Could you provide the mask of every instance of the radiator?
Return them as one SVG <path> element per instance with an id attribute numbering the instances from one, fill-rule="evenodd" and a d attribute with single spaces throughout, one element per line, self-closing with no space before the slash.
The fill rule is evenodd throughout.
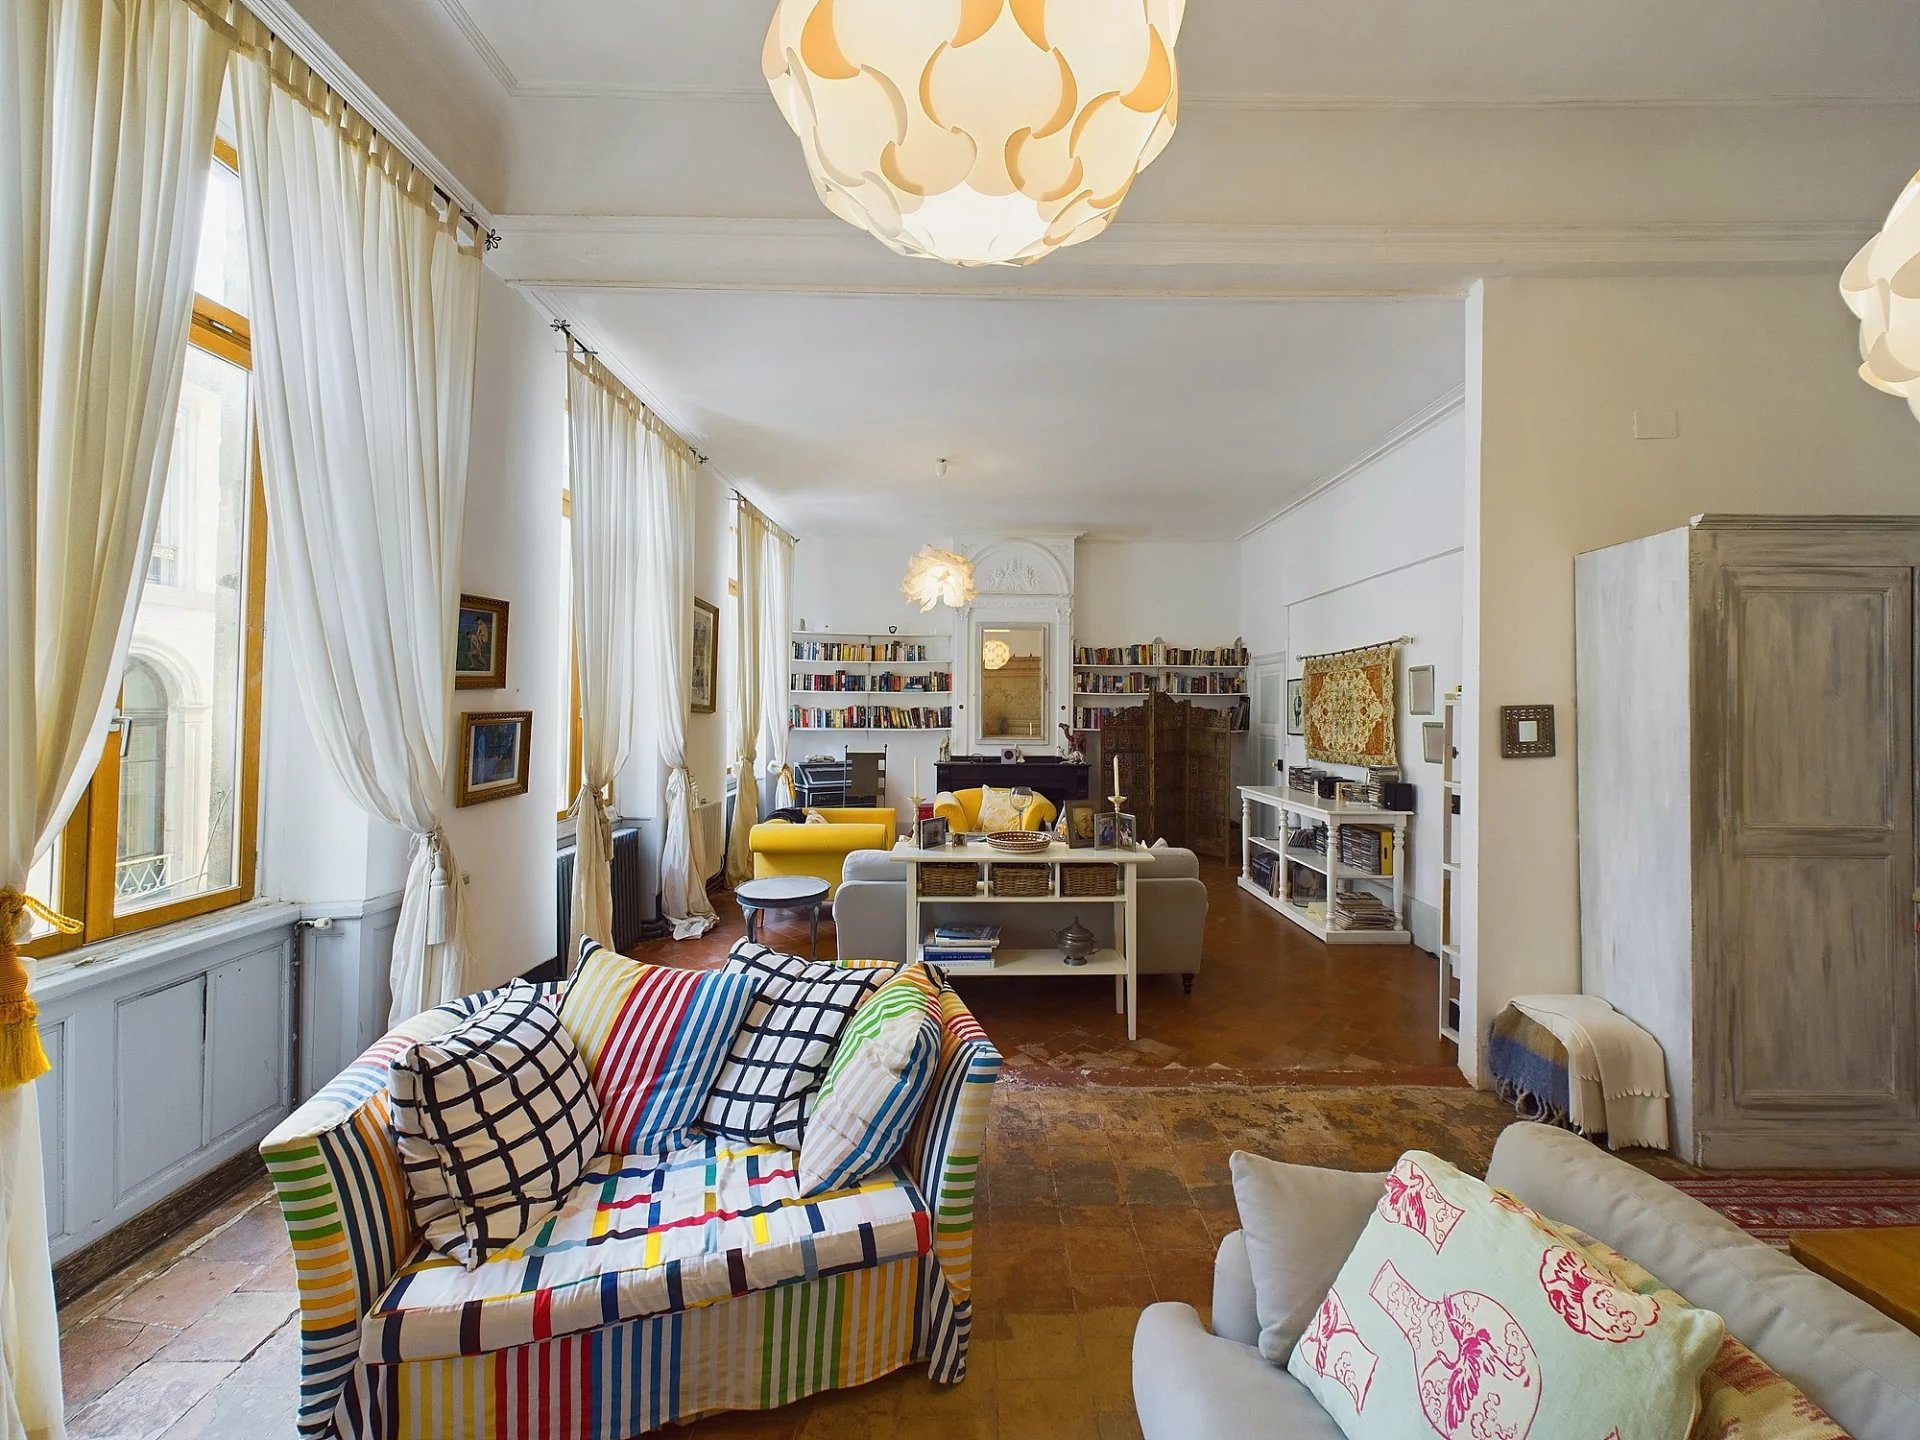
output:
<path id="1" fill-rule="evenodd" d="M 613 858 L 611 868 L 613 915 L 613 939 L 616 950 L 626 951 L 642 939 L 653 908 L 655 889 L 645 879 L 645 850 L 640 824 L 617 825 L 613 833 Z M 557 917 L 556 952 L 570 966 L 572 958 L 566 954 L 570 934 L 576 849 L 573 841 L 567 840 L 558 851 L 556 873 Z"/>
<path id="2" fill-rule="evenodd" d="M 729 804 L 726 798 L 705 801 L 694 810 L 693 823 L 699 839 L 698 854 L 705 858 L 708 874 L 702 878 L 710 887 L 717 878 L 723 880 L 726 866 L 726 824 Z"/>

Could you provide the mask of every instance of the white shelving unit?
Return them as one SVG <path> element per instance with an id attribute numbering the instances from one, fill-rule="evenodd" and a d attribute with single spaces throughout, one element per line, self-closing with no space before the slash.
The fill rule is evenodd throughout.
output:
<path id="1" fill-rule="evenodd" d="M 1458 686 L 1443 698 L 1441 949 L 1438 968 L 1437 1021 L 1440 1038 L 1460 1043 L 1461 980 L 1460 973 L 1462 960 L 1458 916 L 1458 891 L 1464 883 L 1461 811 L 1465 802 L 1460 773 L 1456 726 L 1463 696 Z"/>
<path id="2" fill-rule="evenodd" d="M 930 919 L 924 910 L 956 905 L 992 907 L 1054 906 L 1088 910 L 1103 906 L 1115 908 L 1115 935 L 1120 947 L 1097 950 L 1084 964 L 1069 965 L 1057 948 L 1001 945 L 991 965 L 955 967 L 949 972 L 954 979 L 1100 976 L 1114 978 L 1117 1012 L 1125 1014 L 1129 1040 L 1138 1039 L 1137 980 L 1138 870 L 1155 862 L 1152 850 L 1074 849 L 1058 841 L 1036 855 L 1004 854 L 980 842 L 928 850 L 902 839 L 889 853 L 890 859 L 909 865 L 907 918 L 909 953 L 918 954 Z M 1026 864 L 1042 863 L 1051 865 L 1050 894 L 1027 897 L 993 896 L 988 891 L 985 868 L 997 863 Z M 1060 865 L 1111 864 L 1120 870 L 1118 894 L 1100 897 L 1061 897 Z M 980 865 L 983 877 L 972 895 L 922 895 L 918 867 L 924 864 L 952 864 L 958 862 Z"/>
<path id="3" fill-rule="evenodd" d="M 1242 864 L 1238 886 L 1327 944 L 1411 944 L 1412 936 L 1406 925 L 1406 828 L 1410 815 L 1368 806 L 1341 806 L 1304 792 L 1269 786 L 1242 786 Z M 1388 888 L 1397 924 L 1391 929 L 1343 928 L 1332 923 L 1332 903 L 1339 889 L 1354 882 Z M 1362 871 L 1341 862 L 1339 829 L 1353 824 L 1390 832 L 1391 875 Z M 1301 866 L 1326 876 L 1326 914 L 1316 916 L 1293 900 L 1293 866 Z M 1255 850 L 1269 851 L 1281 859 L 1282 891 L 1275 896 L 1252 878 L 1252 858 Z M 1329 845 L 1326 855 L 1308 847 L 1287 847 L 1286 839 L 1297 820 L 1326 825 Z M 1279 841 L 1255 833 L 1254 809 L 1265 808 L 1277 814 Z"/>
<path id="4" fill-rule="evenodd" d="M 788 678 L 790 731 L 797 734 L 947 734 L 953 707 L 951 636 L 945 633 L 914 634 L 794 631 L 790 635 Z M 834 725 L 798 723 L 802 711 L 849 711 L 873 707 L 947 713 L 949 723 L 913 725 Z M 800 676 L 838 672 L 870 679 L 889 673 L 940 677 L 946 681 L 947 689 L 855 690 L 801 688 Z M 897 647 L 924 647 L 927 658 L 816 658 L 806 653 L 817 647 Z"/>
<path id="5" fill-rule="evenodd" d="M 1215 647 L 1171 647 L 1159 638 L 1147 645 L 1132 647 L 1147 651 L 1149 658 L 1139 663 L 1084 663 L 1078 658 L 1083 651 L 1096 648 L 1077 643 L 1074 648 L 1074 689 L 1072 699 L 1075 730 L 1084 734 L 1097 733 L 1102 715 L 1095 713 L 1132 706 L 1161 690 L 1179 699 L 1205 703 L 1222 702 L 1229 705 L 1247 700 L 1250 668 L 1247 660 L 1231 664 L 1165 663 L 1164 656 L 1171 649 L 1179 653 L 1209 648 L 1246 655 L 1244 643 L 1237 639 L 1232 645 Z M 1104 690 L 1094 688 L 1096 676 L 1141 676 L 1144 689 Z M 1184 678 L 1194 676 L 1219 676 L 1225 689 L 1182 690 L 1178 686 Z M 1235 734 L 1247 733 L 1245 726 L 1235 726 Z"/>

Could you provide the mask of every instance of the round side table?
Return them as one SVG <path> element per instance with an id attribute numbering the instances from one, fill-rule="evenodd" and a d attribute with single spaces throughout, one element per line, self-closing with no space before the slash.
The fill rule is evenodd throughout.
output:
<path id="1" fill-rule="evenodd" d="M 827 882 L 807 876 L 786 876 L 751 880 L 736 886 L 735 896 L 743 913 L 747 940 L 758 940 L 759 920 L 762 912 L 769 910 L 808 911 L 811 921 L 810 958 L 817 959 L 818 926 L 821 906 L 832 889 Z"/>

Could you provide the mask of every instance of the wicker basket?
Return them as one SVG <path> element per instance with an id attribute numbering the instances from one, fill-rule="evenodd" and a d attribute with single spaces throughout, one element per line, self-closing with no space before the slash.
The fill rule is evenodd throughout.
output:
<path id="1" fill-rule="evenodd" d="M 919 864 L 916 868 L 919 878 L 919 893 L 923 896 L 948 897 L 972 896 L 976 894 L 979 880 L 977 864 L 969 862 L 932 862 Z"/>
<path id="2" fill-rule="evenodd" d="M 1002 863 L 993 863 L 989 868 L 989 890 L 993 896 L 1012 898 L 1030 898 L 1047 896 L 1052 893 L 1051 866 L 1043 864 Z"/>
<path id="3" fill-rule="evenodd" d="M 1120 867 L 1109 864 L 1098 863 L 1094 864 L 1061 864 L 1060 894 L 1064 898 L 1109 898 L 1120 894 Z"/>

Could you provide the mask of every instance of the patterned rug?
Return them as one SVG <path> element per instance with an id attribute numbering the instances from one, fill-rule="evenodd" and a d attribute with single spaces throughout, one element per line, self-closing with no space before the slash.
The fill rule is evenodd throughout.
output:
<path id="1" fill-rule="evenodd" d="M 1714 1209 L 1745 1231 L 1783 1250 L 1791 1233 L 1807 1230 L 1878 1228 L 1920 1225 L 1920 1177 L 1835 1173 L 1753 1173 L 1668 1178 L 1671 1185 Z"/>

